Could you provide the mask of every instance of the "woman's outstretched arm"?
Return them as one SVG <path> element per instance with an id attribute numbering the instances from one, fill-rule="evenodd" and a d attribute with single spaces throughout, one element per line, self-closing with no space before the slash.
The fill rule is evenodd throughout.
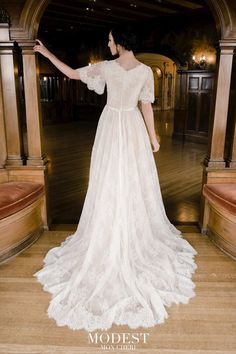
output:
<path id="1" fill-rule="evenodd" d="M 141 106 L 141 108 L 147 128 L 151 144 L 152 144 L 153 148 L 153 152 L 155 152 L 159 150 L 160 146 L 157 139 L 157 135 L 155 131 L 154 121 L 154 117 L 153 110 L 151 103 L 143 103 L 142 101 Z"/>
<path id="2" fill-rule="evenodd" d="M 52 53 L 46 48 L 40 40 L 36 39 L 37 42 L 39 42 L 39 46 L 37 43 L 33 48 L 35 52 L 38 52 L 50 60 L 54 66 L 55 66 L 64 74 L 71 79 L 75 79 L 78 80 L 80 79 L 79 72 L 64 63 L 60 60 Z"/>

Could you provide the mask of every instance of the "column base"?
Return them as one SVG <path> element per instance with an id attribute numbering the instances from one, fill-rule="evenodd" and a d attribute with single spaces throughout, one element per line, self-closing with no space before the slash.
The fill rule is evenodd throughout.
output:
<path id="1" fill-rule="evenodd" d="M 226 166 L 229 168 L 234 168 L 235 170 L 236 166 L 236 161 L 234 160 L 227 159 L 226 162 Z"/>
<path id="2" fill-rule="evenodd" d="M 48 160 L 46 155 L 44 155 L 40 157 L 28 157 L 27 160 L 27 166 L 43 166 L 47 164 Z"/>
<path id="3" fill-rule="evenodd" d="M 6 163 L 4 167 L 11 166 L 23 166 L 25 161 L 25 158 L 23 157 L 8 157 L 6 161 Z"/>
<path id="4" fill-rule="evenodd" d="M 204 166 L 211 168 L 220 169 L 227 167 L 226 166 L 226 162 L 223 160 L 211 160 L 210 158 L 206 157 L 203 162 Z"/>

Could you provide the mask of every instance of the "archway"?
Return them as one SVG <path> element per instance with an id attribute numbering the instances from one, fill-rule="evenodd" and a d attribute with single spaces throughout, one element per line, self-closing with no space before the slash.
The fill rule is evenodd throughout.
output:
<path id="1" fill-rule="evenodd" d="M 176 62 L 171 58 L 161 54 L 151 53 L 137 53 L 136 57 L 141 61 L 149 66 L 153 69 L 155 89 L 155 97 L 156 99 L 153 105 L 153 108 L 159 110 L 169 110 L 174 109 L 175 99 L 176 74 Z"/>
<path id="2" fill-rule="evenodd" d="M 11 40 L 16 40 L 23 49 L 23 54 L 24 66 L 31 67 L 32 71 L 37 71 L 37 61 L 35 61 L 32 51 L 32 47 L 34 44 L 34 40 L 37 34 L 39 23 L 45 9 L 50 2 L 47 0 L 41 0 L 36 3 L 32 0 L 26 2 L 21 14 L 18 26 L 10 29 L 10 34 Z M 227 1 L 223 1 L 208 0 L 206 2 L 210 8 L 216 20 L 216 26 L 221 38 L 221 47 L 224 52 L 228 54 L 227 59 L 230 66 L 233 53 L 232 47 L 234 49 L 236 35 L 235 26 L 235 13 L 234 11 Z M 44 166 L 44 160 L 41 151 L 41 145 L 40 126 L 38 122 L 40 114 L 34 114 L 32 116 L 34 120 L 28 121 L 28 129 L 33 131 L 33 127 L 36 123 L 38 127 L 38 131 L 36 135 L 36 140 L 32 142 L 33 146 L 31 153 L 32 157 L 31 162 L 32 165 L 37 164 L 41 160 Z M 222 145 L 221 147 L 221 151 L 215 147 L 215 142 L 211 141 L 207 165 L 210 161 L 213 153 L 213 160 L 222 157 Z M 37 80 L 35 78 L 29 77 L 25 70 L 26 87 L 28 87 L 28 99 L 26 97 L 26 102 L 32 96 L 32 90 L 30 93 L 29 89 L 33 84 L 36 93 Z M 30 104 L 28 111 L 36 111 L 40 110 L 39 105 L 39 100 L 33 104 Z M 213 129 L 212 141 L 215 135 L 216 137 L 219 129 L 219 126 L 217 123 Z M 35 158 L 35 151 L 40 157 Z M 228 75 L 229 79 L 231 75 L 231 69 Z M 227 111 L 226 113 L 225 124 L 226 126 L 227 115 Z M 216 111 L 215 116 L 218 117 L 219 115 Z M 224 104 L 228 107 L 228 101 Z M 223 73 L 223 64 L 221 72 Z M 208 178 L 205 174 L 205 180 Z M 217 152 L 216 157 L 214 153 Z M 215 121 L 214 119 L 213 126 Z"/>
<path id="3" fill-rule="evenodd" d="M 27 0 L 22 11 L 19 22 L 19 27 L 10 29 L 11 39 L 35 39 L 38 31 L 38 27 L 42 16 L 46 8 L 50 2 L 50 0 L 40 0 L 36 2 L 32 0 Z M 236 16 L 235 11 L 229 1 L 225 0 L 215 1 L 217 0 L 206 0 L 207 5 L 209 6 L 215 19 L 217 29 L 219 34 L 219 38 L 223 39 L 236 38 L 236 30 L 235 26 L 236 20 Z"/>

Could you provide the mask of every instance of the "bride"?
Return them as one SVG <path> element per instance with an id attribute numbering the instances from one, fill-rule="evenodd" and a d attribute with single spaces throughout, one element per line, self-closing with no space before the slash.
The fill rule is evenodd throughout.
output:
<path id="1" fill-rule="evenodd" d="M 173 303 L 188 303 L 190 298 L 195 297 L 192 275 L 197 267 L 193 257 L 198 253 L 168 219 L 164 207 L 153 152 L 157 152 L 159 148 L 155 130 L 152 106 L 154 99 L 154 82 L 153 73 L 150 67 L 138 61 L 133 53 L 134 37 L 132 33 L 120 27 L 115 27 L 110 31 L 108 45 L 113 56 L 118 55 L 116 59 L 103 61 L 77 69 L 73 69 L 61 61 L 46 48 L 39 39 L 33 50 L 40 53 L 47 58 L 63 73 L 71 79 L 80 80 L 87 84 L 88 89 L 93 90 L 98 94 L 102 94 L 107 86 L 107 102 L 100 116 L 92 149 L 88 188 L 79 222 L 75 233 L 67 237 L 60 245 L 49 250 L 44 259 L 44 266 L 34 274 L 45 290 L 53 294 L 46 314 L 54 319 L 59 327 L 66 325 L 74 330 L 83 328 L 88 331 L 111 328 L 113 323 L 119 325 L 127 325 L 131 328 L 150 327 L 163 322 L 168 318 L 167 308 Z M 141 102 L 141 111 L 137 106 Z"/>

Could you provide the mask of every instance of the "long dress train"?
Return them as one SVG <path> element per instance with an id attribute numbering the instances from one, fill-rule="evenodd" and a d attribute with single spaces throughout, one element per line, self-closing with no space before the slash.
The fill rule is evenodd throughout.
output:
<path id="1" fill-rule="evenodd" d="M 98 94 L 102 94 L 107 84 L 107 101 L 99 120 L 92 150 L 88 187 L 83 208 L 76 232 L 65 239 L 60 245 L 49 250 L 44 259 L 44 267 L 34 274 L 42 285 L 44 290 L 50 292 L 52 296 L 47 312 L 49 317 L 54 319 L 59 327 L 66 325 L 74 330 L 83 328 L 88 331 L 111 328 L 112 324 L 127 325 L 131 328 L 150 327 L 158 323 L 163 323 L 168 316 L 165 306 L 169 306 L 173 303 L 187 303 L 195 295 L 192 275 L 197 267 L 193 257 L 198 253 L 168 219 L 164 208 L 154 156 L 143 117 L 138 107 L 138 101 L 147 102 L 154 102 L 154 80 L 151 68 L 143 63 L 130 70 L 126 70 L 115 60 L 105 61 L 77 69 L 83 82 Z"/>

